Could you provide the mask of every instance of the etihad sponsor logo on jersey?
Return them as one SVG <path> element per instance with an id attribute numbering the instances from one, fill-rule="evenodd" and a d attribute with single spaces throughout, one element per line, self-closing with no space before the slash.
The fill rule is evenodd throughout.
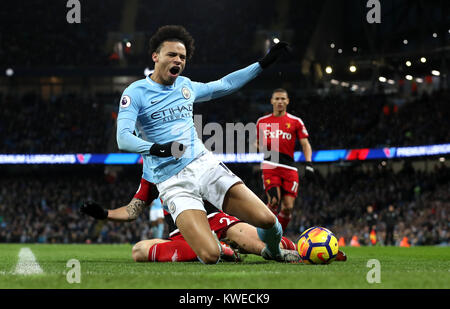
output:
<path id="1" fill-rule="evenodd" d="M 169 108 L 157 111 L 151 114 L 151 118 L 155 120 L 162 119 L 164 120 L 162 121 L 169 121 L 178 119 L 183 118 L 192 118 L 193 116 L 193 104 L 188 104 L 186 105 L 179 106 L 177 107 Z"/>
<path id="2" fill-rule="evenodd" d="M 268 130 L 264 130 L 263 132 L 265 137 L 268 138 L 279 138 L 281 137 L 283 139 L 291 140 L 293 134 L 285 132 L 282 130 L 278 130 L 272 131 Z"/>

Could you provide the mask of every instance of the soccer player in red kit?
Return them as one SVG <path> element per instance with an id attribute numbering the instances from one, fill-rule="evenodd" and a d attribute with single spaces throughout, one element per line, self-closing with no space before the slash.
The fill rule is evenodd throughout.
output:
<path id="1" fill-rule="evenodd" d="M 277 216 L 280 223 L 285 231 L 291 219 L 295 200 L 298 194 L 299 180 L 298 171 L 294 164 L 294 151 L 296 140 L 299 140 L 306 160 L 305 167 L 305 174 L 313 174 L 314 170 L 312 166 L 312 149 L 308 139 L 309 135 L 307 130 L 302 120 L 297 117 L 287 113 L 287 106 L 289 103 L 289 98 L 286 90 L 279 88 L 273 91 L 271 99 L 271 103 L 273 107 L 273 113 L 259 118 L 256 125 L 257 129 L 257 145 L 259 150 L 266 153 L 262 166 L 263 185 L 268 199 L 268 206 Z M 277 211 L 281 204 L 281 210 Z"/>
<path id="2" fill-rule="evenodd" d="M 189 245 L 180 232 L 174 222 L 171 215 L 166 211 L 164 211 L 164 217 L 169 229 L 169 239 L 161 239 L 158 238 L 140 241 L 133 246 L 132 253 L 133 259 L 137 262 L 176 262 L 197 261 L 197 255 Z M 265 245 L 258 236 L 256 228 L 242 221 L 219 210 L 206 201 L 204 201 L 208 220 L 211 230 L 217 237 L 217 241 L 227 239 L 238 247 L 240 252 L 261 255 L 261 252 Z M 159 193 L 155 185 L 142 178 L 138 190 L 129 204 L 115 209 L 105 209 L 97 203 L 93 201 L 84 202 L 80 208 L 80 212 L 100 220 L 108 220 L 120 222 L 133 221 L 142 213 L 144 209 L 150 206 L 152 201 L 158 197 Z M 292 259 L 287 261 L 295 262 L 291 260 L 297 257 L 295 261 L 300 262 L 301 260 L 297 252 L 296 244 L 286 237 L 282 237 L 280 244 L 281 251 L 291 251 Z M 220 241 L 221 251 L 221 259 L 228 261 L 239 261 L 239 257 L 234 250 Z"/>

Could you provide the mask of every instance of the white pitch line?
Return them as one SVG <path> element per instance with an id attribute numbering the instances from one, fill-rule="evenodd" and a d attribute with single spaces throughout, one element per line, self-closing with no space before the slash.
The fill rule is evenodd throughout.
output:
<path id="1" fill-rule="evenodd" d="M 39 274 L 43 273 L 43 271 L 30 248 L 22 248 L 19 252 L 19 259 L 15 269 L 14 274 L 27 275 L 35 274 Z"/>

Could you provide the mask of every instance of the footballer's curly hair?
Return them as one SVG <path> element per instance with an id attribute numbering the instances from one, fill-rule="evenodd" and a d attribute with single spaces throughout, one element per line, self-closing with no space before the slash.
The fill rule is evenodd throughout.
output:
<path id="1" fill-rule="evenodd" d="M 154 52 L 159 52 L 162 46 L 162 43 L 166 41 L 173 42 L 179 42 L 183 43 L 186 49 L 186 56 L 187 60 L 190 60 L 195 50 L 193 37 L 190 34 L 183 26 L 177 25 L 167 25 L 159 28 L 156 32 L 150 39 L 150 44 L 149 51 L 150 55 Z"/>

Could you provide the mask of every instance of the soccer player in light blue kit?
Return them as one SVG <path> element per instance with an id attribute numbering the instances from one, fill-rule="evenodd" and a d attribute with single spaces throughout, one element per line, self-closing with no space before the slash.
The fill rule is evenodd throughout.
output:
<path id="1" fill-rule="evenodd" d="M 267 245 L 260 254 L 265 258 L 280 261 L 299 261 L 299 257 L 290 252 L 280 250 L 279 244 L 282 236 L 282 229 L 276 218 L 260 199 L 235 175 L 206 149 L 197 135 L 193 120 L 193 104 L 225 96 L 237 90 L 254 78 L 265 68 L 277 60 L 281 53 L 287 49 L 287 43 L 281 42 L 276 45 L 259 61 L 213 82 L 205 83 L 195 82 L 181 75 L 185 67 L 186 61 L 191 57 L 194 50 L 193 40 L 189 33 L 182 26 L 162 26 L 150 39 L 150 52 L 155 65 L 153 73 L 144 79 L 136 81 L 127 87 L 121 97 L 117 123 L 117 140 L 119 149 L 141 154 L 144 161 L 143 178 L 156 185 L 162 199 L 181 233 L 202 262 L 208 264 L 219 262 L 221 250 L 211 232 L 202 200 L 207 200 L 217 208 L 257 227 L 259 237 Z"/>

